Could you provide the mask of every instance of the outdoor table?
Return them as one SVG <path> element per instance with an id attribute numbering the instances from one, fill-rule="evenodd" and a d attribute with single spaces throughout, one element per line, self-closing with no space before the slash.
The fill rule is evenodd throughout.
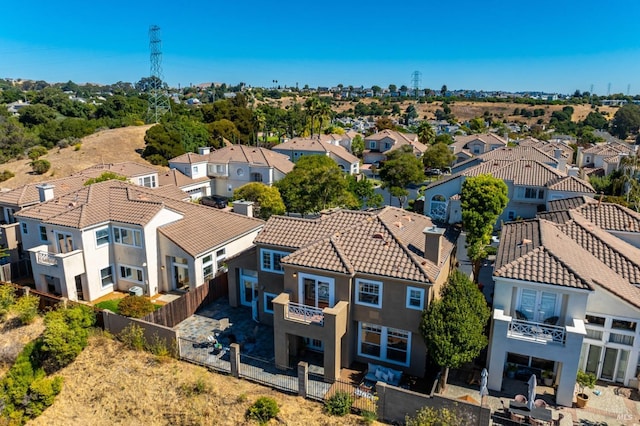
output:
<path id="1" fill-rule="evenodd" d="M 546 408 L 538 407 L 534 407 L 530 411 L 526 403 L 521 403 L 514 401 L 510 401 L 509 406 L 510 412 L 523 416 L 547 422 L 552 422 L 552 411 Z"/>

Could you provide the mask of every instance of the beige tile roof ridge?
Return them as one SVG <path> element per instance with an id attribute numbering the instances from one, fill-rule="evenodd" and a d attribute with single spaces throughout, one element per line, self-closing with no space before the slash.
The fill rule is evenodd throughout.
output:
<path id="1" fill-rule="evenodd" d="M 568 211 L 573 220 L 558 226 L 565 234 L 569 236 L 570 228 L 573 224 L 578 227 L 584 232 L 590 235 L 611 252 L 619 257 L 626 262 L 628 267 L 633 267 L 636 271 L 640 271 L 640 249 L 639 249 L 616 237 L 599 227 L 595 225 L 587 219 L 575 211 Z M 618 265 L 609 265 L 603 259 L 599 259 L 619 275 L 624 276 L 624 273 Z M 587 251 L 591 253 L 595 258 L 599 256 L 593 253 L 592 247 L 587 247 L 583 245 L 582 247 Z M 632 283 L 640 285 L 640 281 Z"/>
<path id="2" fill-rule="evenodd" d="M 188 152 L 173 158 L 169 160 L 169 162 L 184 163 L 193 164 L 198 163 L 207 162 L 208 158 L 208 155 L 203 155 L 196 153 Z"/>
<path id="3" fill-rule="evenodd" d="M 421 271 L 426 279 L 430 282 L 435 281 L 429 276 L 428 271 L 424 266 L 428 263 L 434 264 L 438 268 L 440 268 L 440 265 L 436 265 L 432 262 L 426 258 L 422 257 L 420 263 L 416 259 L 416 254 L 408 248 L 406 244 L 393 232 L 388 224 L 377 215 L 376 218 L 391 236 L 394 240 L 397 245 L 403 250 L 409 259 L 419 271 Z M 444 262 L 445 258 L 441 261 Z"/>
<path id="4" fill-rule="evenodd" d="M 578 178 L 574 176 L 565 176 L 563 177 L 558 177 L 555 181 L 550 182 L 547 186 L 548 189 L 557 189 L 561 191 L 572 192 L 585 192 L 596 193 L 595 189 L 594 189 L 590 183 L 582 179 Z"/>
<path id="5" fill-rule="evenodd" d="M 608 230 L 614 230 L 630 232 L 640 232 L 640 213 L 634 211 L 628 208 L 618 204 L 612 203 L 595 201 L 595 202 L 585 204 L 576 208 L 577 211 L 583 216 L 601 228 Z M 610 221 L 604 220 L 609 223 L 603 223 L 600 219 L 600 215 L 597 214 L 602 212 L 602 215 L 612 216 L 612 212 L 615 213 L 626 216 L 626 223 L 624 227 L 616 226 Z M 596 216 L 591 218 L 590 216 Z"/>

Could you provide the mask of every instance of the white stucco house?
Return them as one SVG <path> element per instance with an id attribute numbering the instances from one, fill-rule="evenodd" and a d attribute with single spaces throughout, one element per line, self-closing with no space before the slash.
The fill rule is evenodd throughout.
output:
<path id="1" fill-rule="evenodd" d="M 494 272 L 495 287 L 488 359 L 489 389 L 500 390 L 507 366 L 512 364 L 519 379 L 535 374 L 540 378 L 543 371 L 553 372 L 556 398 L 558 405 L 572 406 L 577 370 L 594 373 L 600 381 L 637 387 L 637 376 L 640 371 L 640 269 L 640 214 L 617 205 L 596 202 L 585 196 L 549 203 L 551 211 L 540 214 L 536 219 L 508 223 L 503 226 Z M 628 241 L 617 238 L 624 233 Z"/>
<path id="2" fill-rule="evenodd" d="M 424 194 L 425 200 L 424 214 L 438 220 L 454 223 L 462 221 L 461 202 L 459 195 L 463 184 L 467 177 L 489 174 L 504 181 L 507 185 L 509 201 L 499 221 L 511 221 L 517 218 L 534 218 L 537 213 L 546 209 L 547 202 L 559 199 L 585 195 L 591 196 L 595 195 L 595 191 L 588 182 L 565 173 L 548 165 L 535 160 L 521 159 L 515 160 L 486 161 L 478 165 L 453 174 L 431 184 L 427 187 Z"/>
<path id="3" fill-rule="evenodd" d="M 354 175 L 359 173 L 359 159 L 348 151 L 341 145 L 337 143 L 340 139 L 333 137 L 333 135 L 317 135 L 307 138 L 297 137 L 284 142 L 273 147 L 272 150 L 278 153 L 288 156 L 294 163 L 303 156 L 308 155 L 320 155 L 327 156 L 337 163 L 337 164 L 343 172 Z"/>
<path id="4" fill-rule="evenodd" d="M 19 220 L 23 248 L 29 252 L 36 288 L 41 291 L 57 294 L 73 300 L 92 301 L 115 290 L 125 291 L 134 286 L 142 287 L 146 296 L 181 288 L 196 288 L 213 277 L 226 259 L 252 247 L 253 240 L 264 224 L 261 220 L 226 212 L 163 195 L 161 191 L 148 189 L 120 181 L 107 181 L 88 186 L 24 209 L 14 215 Z"/>
<path id="5" fill-rule="evenodd" d="M 175 174 L 168 174 L 164 178 L 169 185 L 171 180 L 180 179 L 183 183 L 180 188 L 189 188 L 189 194 L 195 199 L 207 195 L 213 195 L 232 198 L 234 190 L 247 183 L 258 182 L 270 186 L 282 178 L 293 169 L 294 163 L 289 160 L 288 156 L 264 148 L 241 145 L 230 145 L 223 148 L 211 151 L 207 148 L 200 148 L 198 153 L 188 153 L 169 160 L 169 168 L 177 170 L 191 180 L 185 180 Z"/>

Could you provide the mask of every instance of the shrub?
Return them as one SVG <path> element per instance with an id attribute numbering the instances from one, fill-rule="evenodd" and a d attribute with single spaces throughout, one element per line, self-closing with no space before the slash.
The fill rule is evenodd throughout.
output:
<path id="1" fill-rule="evenodd" d="M 151 338 L 146 345 L 146 349 L 153 354 L 159 357 L 167 357 L 172 355 L 172 354 L 167 345 L 166 339 L 160 337 L 155 333 Z"/>
<path id="2" fill-rule="evenodd" d="M 239 403 L 243 403 L 247 401 L 248 399 L 248 397 L 246 393 L 242 393 L 237 397 L 236 402 Z"/>
<path id="3" fill-rule="evenodd" d="M 50 169 L 51 165 L 49 161 L 42 159 L 37 159 L 39 160 L 32 161 L 31 166 L 34 172 L 38 174 L 43 174 L 47 172 Z"/>
<path id="4" fill-rule="evenodd" d="M 332 415 L 343 416 L 350 413 L 353 401 L 351 394 L 345 391 L 337 391 L 330 397 L 325 401 L 325 408 L 328 414 Z"/>
<path id="5" fill-rule="evenodd" d="M 29 393 L 30 399 L 25 411 L 32 418 L 40 415 L 48 407 L 53 404 L 55 397 L 62 389 L 63 378 L 58 376 L 54 378 L 42 378 L 34 380 L 29 387 Z"/>
<path id="6" fill-rule="evenodd" d="M 66 309 L 61 308 L 57 310 L 48 312 L 45 316 L 44 320 L 46 327 L 42 337 L 43 343 L 42 348 L 42 352 L 45 357 L 45 368 L 49 371 L 54 371 L 71 363 L 81 352 L 88 344 L 89 329 L 95 322 L 95 315 L 91 309 L 82 305 L 77 305 Z"/>
<path id="7" fill-rule="evenodd" d="M 373 424 L 377 419 L 377 414 L 375 411 L 363 410 L 361 413 L 363 420 L 366 424 Z"/>
<path id="8" fill-rule="evenodd" d="M 147 298 L 142 296 L 127 296 L 121 300 L 118 306 L 118 309 L 121 315 L 122 315 L 134 318 L 141 318 L 150 313 L 154 312 L 155 308 L 151 301 Z"/>
<path id="9" fill-rule="evenodd" d="M 132 323 L 123 329 L 117 336 L 118 340 L 120 340 L 127 348 L 135 350 L 140 351 L 144 350 L 146 342 L 144 335 L 144 331 L 141 327 L 137 325 Z"/>
<path id="10" fill-rule="evenodd" d="M 456 413 L 446 408 L 436 409 L 429 407 L 423 407 L 422 409 L 418 410 L 415 417 L 411 417 L 407 416 L 405 419 L 405 426 L 428 426 L 432 425 L 451 426 L 456 426 L 464 424 L 458 417 Z"/>
<path id="11" fill-rule="evenodd" d="M 15 175 L 14 173 L 8 170 L 4 170 L 3 172 L 0 172 L 0 182 L 3 182 L 9 179 L 14 177 Z"/>
<path id="12" fill-rule="evenodd" d="M 13 309 L 17 312 L 19 320 L 23 324 L 30 324 L 34 321 L 38 314 L 39 300 L 37 296 L 30 295 L 26 295 L 19 298 L 14 304 Z"/>
<path id="13" fill-rule="evenodd" d="M 80 143 L 76 143 L 74 146 L 74 151 L 79 151 L 81 148 L 82 144 Z"/>
<path id="14" fill-rule="evenodd" d="M 181 385 L 179 389 L 183 394 L 189 398 L 194 397 L 192 396 L 208 393 L 210 392 L 210 388 L 206 382 L 203 378 L 198 378 L 193 384 L 189 384 L 185 383 Z"/>
<path id="15" fill-rule="evenodd" d="M 246 417 L 258 421 L 262 425 L 267 424 L 269 420 L 277 416 L 279 412 L 279 408 L 276 401 L 272 398 L 266 397 L 261 397 L 253 404 L 247 409 Z"/>
<path id="16" fill-rule="evenodd" d="M 15 292 L 14 288 L 8 285 L 0 285 L 0 321 L 4 321 L 8 312 L 10 308 L 15 302 Z"/>
<path id="17" fill-rule="evenodd" d="M 33 146 L 28 152 L 28 156 L 32 161 L 36 160 L 40 157 L 47 154 L 48 152 L 46 148 L 42 146 Z"/>

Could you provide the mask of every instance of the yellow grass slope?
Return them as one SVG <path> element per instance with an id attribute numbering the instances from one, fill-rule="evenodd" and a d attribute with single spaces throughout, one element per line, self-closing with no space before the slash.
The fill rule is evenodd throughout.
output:
<path id="1" fill-rule="evenodd" d="M 331 417 L 324 414 L 322 405 L 299 397 L 287 395 L 253 383 L 209 371 L 201 367 L 174 360 L 160 361 L 151 354 L 126 350 L 117 342 L 102 336 L 91 337 L 89 345 L 72 364 L 59 372 L 64 379 L 63 389 L 54 402 L 42 415 L 28 424 L 45 426 L 62 425 L 81 425 L 104 426 L 116 424 L 129 425 L 231 425 L 258 424 L 245 420 L 246 409 L 261 396 L 269 396 L 276 400 L 280 408 L 278 418 L 287 425 L 359 425 L 363 418 L 353 415 L 342 417 Z M 198 381 L 202 386 L 203 392 L 193 392 Z M 275 419 L 269 424 L 279 424 Z"/>
<path id="2" fill-rule="evenodd" d="M 112 163 L 126 161 L 146 162 L 136 151 L 144 148 L 144 136 L 147 129 L 152 125 L 146 125 L 104 130 L 82 138 L 80 149 L 76 150 L 73 146 L 64 149 L 52 148 L 47 155 L 40 158 L 48 160 L 51 164 L 51 169 L 43 175 L 33 175 L 29 159 L 18 160 L 0 165 L 0 170 L 11 170 L 16 176 L 0 184 L 1 188 L 15 188 L 33 182 L 38 182 L 67 176 L 96 164 L 103 163 Z"/>

